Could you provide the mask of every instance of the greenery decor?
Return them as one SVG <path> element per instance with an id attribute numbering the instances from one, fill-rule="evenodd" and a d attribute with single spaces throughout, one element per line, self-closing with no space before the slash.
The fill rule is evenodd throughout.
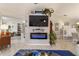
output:
<path id="1" fill-rule="evenodd" d="M 52 20 L 50 23 L 50 30 L 51 28 L 49 36 L 50 38 L 50 42 L 49 40 L 50 45 L 51 45 L 55 44 L 56 40 L 57 39 L 56 34 L 52 29 Z M 47 15 L 47 16 L 51 17 L 52 13 L 54 13 L 54 10 L 52 8 L 48 9 L 50 8 L 46 8 L 43 10 L 43 14 Z"/>
<path id="2" fill-rule="evenodd" d="M 55 11 L 52 9 L 45 8 L 43 11 L 43 13 L 51 17 L 51 14 Z"/>
<path id="3" fill-rule="evenodd" d="M 51 45 L 55 44 L 57 37 L 56 38 L 56 34 L 53 30 L 52 33 L 51 31 L 49 37 L 50 35 L 50 45 Z"/>

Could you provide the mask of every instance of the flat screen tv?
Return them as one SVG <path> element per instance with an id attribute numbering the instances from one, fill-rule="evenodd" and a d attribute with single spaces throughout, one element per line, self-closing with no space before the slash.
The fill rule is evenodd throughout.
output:
<path id="1" fill-rule="evenodd" d="M 42 15 L 30 15 L 29 18 L 29 26 L 42 27 L 47 27 L 48 25 L 48 16 Z"/>

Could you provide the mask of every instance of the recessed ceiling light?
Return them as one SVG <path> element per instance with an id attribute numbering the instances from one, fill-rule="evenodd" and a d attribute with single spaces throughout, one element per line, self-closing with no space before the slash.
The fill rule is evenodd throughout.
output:
<path id="1" fill-rule="evenodd" d="M 37 4 L 39 3 L 35 3 L 33 4 Z"/>
<path id="2" fill-rule="evenodd" d="M 67 16 L 65 13 L 64 16 Z"/>

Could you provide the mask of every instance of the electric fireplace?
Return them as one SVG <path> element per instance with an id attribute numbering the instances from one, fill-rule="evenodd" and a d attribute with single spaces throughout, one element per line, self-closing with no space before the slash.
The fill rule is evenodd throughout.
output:
<path id="1" fill-rule="evenodd" d="M 47 33 L 31 33 L 30 36 L 31 39 L 39 39 L 44 40 L 42 39 L 47 39 Z"/>

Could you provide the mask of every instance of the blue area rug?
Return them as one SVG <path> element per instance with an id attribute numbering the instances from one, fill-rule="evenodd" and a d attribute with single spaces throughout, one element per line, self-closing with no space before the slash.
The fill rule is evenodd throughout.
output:
<path id="1" fill-rule="evenodd" d="M 15 55 L 14 56 L 44 56 L 45 53 L 47 56 L 75 56 L 73 53 L 67 50 L 46 50 L 34 49 L 22 49 L 18 51 L 17 51 Z M 41 54 L 42 54 L 43 55 L 41 55 Z"/>

